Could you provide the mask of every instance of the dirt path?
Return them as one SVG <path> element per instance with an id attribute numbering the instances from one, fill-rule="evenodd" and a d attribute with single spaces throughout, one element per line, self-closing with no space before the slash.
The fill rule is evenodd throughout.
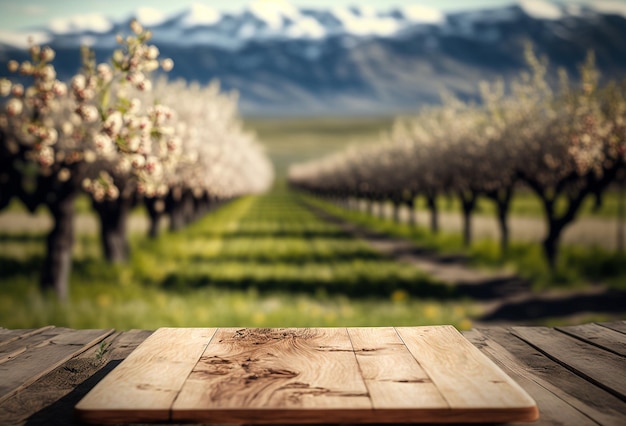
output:
<path id="1" fill-rule="evenodd" d="M 13 211 L 0 213 L 0 232 L 21 233 L 37 233 L 48 232 L 52 227 L 52 221 L 49 215 L 44 213 L 32 215 L 26 212 L 16 212 Z M 95 214 L 77 214 L 75 222 L 75 232 L 79 234 L 96 234 L 99 230 L 99 224 Z M 128 229 L 132 233 L 147 233 L 149 222 L 147 217 L 143 215 L 134 214 L 129 217 Z M 161 225 L 166 227 L 166 221 L 165 219 Z"/>
<path id="2" fill-rule="evenodd" d="M 483 271 L 467 266 L 467 256 L 438 254 L 430 250 L 417 247 L 413 242 L 403 239 L 372 231 L 344 220 L 312 205 L 304 204 L 320 218 L 337 225 L 343 230 L 363 240 L 380 253 L 399 261 L 412 264 L 436 279 L 455 288 L 461 296 L 473 299 L 480 305 L 483 313 L 477 322 L 530 324 L 534 321 L 550 318 L 574 318 L 581 315 L 598 314 L 607 315 L 616 319 L 623 318 L 626 313 L 626 292 L 621 292 L 598 285 L 582 290 L 557 290 L 539 293 L 533 292 L 528 281 L 520 277 L 505 271 Z"/>

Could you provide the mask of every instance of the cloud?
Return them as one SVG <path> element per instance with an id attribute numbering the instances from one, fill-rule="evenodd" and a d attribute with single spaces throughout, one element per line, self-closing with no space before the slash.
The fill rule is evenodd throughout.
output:
<path id="1" fill-rule="evenodd" d="M 48 10 L 44 7 L 43 6 L 31 5 L 27 5 L 21 8 L 22 12 L 26 14 L 27 15 L 34 16 L 41 15 L 45 14 Z"/>

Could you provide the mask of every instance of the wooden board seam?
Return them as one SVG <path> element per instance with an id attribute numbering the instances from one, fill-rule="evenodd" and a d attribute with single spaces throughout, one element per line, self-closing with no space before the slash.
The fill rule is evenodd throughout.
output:
<path id="1" fill-rule="evenodd" d="M 0 396 L 0 403 L 1 403 L 10 398 L 39 379 L 71 359 L 83 353 L 101 341 L 105 339 L 114 333 L 115 329 L 111 329 L 103 331 L 104 332 L 85 344 L 79 349 L 64 357 L 58 361 L 48 366 L 37 375 L 28 379 L 18 387 L 7 393 Z"/>
<path id="2" fill-rule="evenodd" d="M 566 392 L 528 371 L 523 365 L 524 363 L 490 336 L 484 334 L 479 330 L 473 329 L 482 336 L 483 336 L 487 353 L 494 351 L 507 355 L 498 359 L 501 364 L 515 373 L 536 384 L 547 391 L 595 423 L 600 424 L 588 413 L 582 410 L 580 406 L 581 401 L 576 398 L 571 396 Z M 592 410 L 596 410 L 592 407 L 587 407 Z M 513 337 L 520 338 L 511 333 Z M 521 339 L 527 344 L 529 343 Z"/>
<path id="3" fill-rule="evenodd" d="M 0 347 L 14 342 L 18 340 L 27 338 L 51 329 L 56 327 L 52 325 L 48 325 L 50 326 L 45 326 L 38 329 L 32 330 L 23 334 L 18 335 L 4 341 L 0 342 Z"/>
<path id="4" fill-rule="evenodd" d="M 168 411 L 168 421 L 173 422 L 174 415 L 173 414 L 173 408 L 182 390 L 182 386 L 176 393 L 175 397 L 173 398 Z M 194 366 L 195 367 L 206 351 L 210 344 L 218 333 L 221 328 L 217 327 L 204 347 Z M 187 380 L 193 372 L 194 368 L 192 368 L 187 375 L 183 383 L 187 381 Z"/>
<path id="5" fill-rule="evenodd" d="M 613 331 L 623 334 L 626 334 L 625 332 L 616 328 L 611 327 L 607 324 L 598 322 L 597 323 L 593 323 L 595 324 L 610 330 Z M 625 320 L 624 322 L 626 322 Z"/>
<path id="6" fill-rule="evenodd" d="M 573 338 L 602 350 L 612 353 L 623 358 L 626 358 L 623 354 L 618 352 L 611 348 L 602 345 L 592 340 L 576 334 L 565 329 L 560 327 L 555 327 L 555 330 Z M 616 330 L 608 329 L 607 330 L 615 331 Z"/>
<path id="7" fill-rule="evenodd" d="M 511 334 L 517 337 L 541 353 L 548 358 L 575 374 L 602 389 L 615 396 L 626 403 L 626 396 L 621 394 L 615 390 L 576 368 L 562 361 L 537 345 L 517 334 L 514 329 L 511 329 Z"/>
<path id="8" fill-rule="evenodd" d="M 452 409 L 452 405 L 444 393 L 442 392 L 437 388 L 439 391 L 439 393 L 448 406 L 448 409 Z M 408 346 L 397 329 L 397 327 L 393 327 L 394 330 L 400 340 L 404 345 L 406 347 Z M 419 361 L 410 350 L 408 353 L 410 354 L 420 367 L 422 367 L 422 365 Z M 429 373 L 425 368 L 424 372 L 429 379 L 430 381 L 434 383 L 433 379 Z"/>

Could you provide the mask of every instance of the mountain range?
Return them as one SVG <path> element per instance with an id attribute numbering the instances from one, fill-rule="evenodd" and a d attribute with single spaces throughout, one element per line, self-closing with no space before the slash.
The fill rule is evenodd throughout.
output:
<path id="1" fill-rule="evenodd" d="M 413 110 L 427 103 L 439 102 L 441 91 L 447 90 L 465 99 L 477 98 L 477 84 L 482 80 L 511 79 L 524 69 L 523 45 L 530 40 L 538 54 L 547 56 L 554 68 L 563 66 L 575 80 L 577 68 L 589 50 L 594 50 L 603 78 L 626 78 L 626 3 L 606 0 L 587 4 L 552 3 L 545 0 L 521 0 L 516 4 L 499 8 L 448 13 L 420 6 L 376 10 L 368 7 L 358 7 L 319 9 L 294 7 L 286 1 L 267 3 L 254 2 L 238 13 L 223 13 L 201 3 L 169 16 L 151 8 L 141 8 L 126 18 L 115 21 L 97 13 L 53 20 L 46 27 L 25 29 L 19 32 L 0 31 L 0 73 L 6 76 L 6 63 L 10 58 L 24 59 L 28 35 L 37 43 L 50 45 L 57 50 L 57 70 L 60 78 L 68 78 L 80 68 L 78 45 L 90 45 L 100 60 L 105 60 L 116 46 L 114 35 L 128 33 L 129 20 L 136 18 L 154 32 L 154 41 L 163 56 L 173 58 L 175 66 L 169 77 L 208 82 L 218 78 L 225 90 L 239 90 L 241 112 L 250 116 L 299 115 L 362 115 L 391 114 Z"/>

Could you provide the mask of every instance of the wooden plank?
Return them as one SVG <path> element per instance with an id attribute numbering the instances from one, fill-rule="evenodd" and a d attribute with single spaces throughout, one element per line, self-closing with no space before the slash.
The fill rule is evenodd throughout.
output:
<path id="1" fill-rule="evenodd" d="M 154 421 L 166 422 L 170 420 L 170 408 L 189 374 L 216 332 L 216 328 L 198 328 L 194 329 L 176 328 L 161 328 L 149 337 L 114 370 L 95 386 L 77 405 L 75 411 L 79 420 L 84 422 L 111 423 Z"/>
<path id="2" fill-rule="evenodd" d="M 217 423 L 268 422 L 301 422 L 316 423 L 353 421 L 349 413 L 356 412 L 363 416 L 363 410 L 371 410 L 371 403 L 355 357 L 347 330 L 334 328 L 317 329 L 230 329 L 218 331 L 183 387 L 173 406 L 172 421 L 195 421 Z"/>
<path id="3" fill-rule="evenodd" d="M 21 354 L 25 354 L 28 350 L 40 346 L 50 345 L 53 339 L 59 339 L 62 334 L 66 333 L 70 330 L 66 328 L 48 327 L 44 329 L 40 329 L 21 335 L 5 345 L 0 346 L 0 364 L 1 364 L 15 358 Z"/>
<path id="4" fill-rule="evenodd" d="M 69 330 L 53 339 L 45 345 L 32 348 L 24 355 L 0 364 L 0 403 L 20 390 L 28 386 L 66 361 L 96 344 L 114 331 L 112 330 Z"/>
<path id="5" fill-rule="evenodd" d="M 596 324 L 586 324 L 584 325 L 579 325 L 563 327 L 557 327 L 556 329 L 573 337 L 577 338 L 600 348 L 614 353 L 623 357 L 626 357 L 626 334 L 621 333 L 606 327 Z"/>
<path id="6" fill-rule="evenodd" d="M 31 424 L 74 424 L 74 407 L 87 392 L 136 348 L 142 342 L 150 335 L 151 331 L 139 330 L 133 330 L 125 332 L 120 332 L 110 335 L 104 341 L 108 347 L 104 352 L 100 349 L 100 345 L 96 345 L 66 362 L 31 385 L 10 398 L 0 405 L 0 424 L 4 425 Z"/>
<path id="7" fill-rule="evenodd" d="M 569 425 L 589 425 L 593 424 L 620 425 L 623 421 L 624 404 L 618 399 L 593 385 L 551 360 L 523 341 L 502 328 L 491 327 L 462 333 L 465 337 L 491 359 L 526 390 L 537 402 L 540 415 L 540 424 Z"/>
<path id="8" fill-rule="evenodd" d="M 54 326 L 46 326 L 41 328 L 35 329 L 19 329 L 11 330 L 3 329 L 0 335 L 0 348 L 5 345 L 14 342 L 18 340 L 27 338 L 31 336 L 45 331 L 54 328 Z"/>
<path id="9" fill-rule="evenodd" d="M 618 321 L 614 322 L 604 322 L 598 324 L 602 326 L 625 334 L 626 334 L 626 321 Z"/>
<path id="10" fill-rule="evenodd" d="M 342 328 L 302 329 L 222 329 L 207 333 L 188 349 L 190 339 L 180 337 L 196 329 L 161 329 L 144 342 L 129 357 L 95 387 L 76 407 L 79 421 L 102 423 L 157 421 L 217 423 L 389 423 L 530 421 L 538 417 L 535 403 L 518 385 L 451 327 L 415 327 L 411 328 L 348 329 Z"/>
<path id="11" fill-rule="evenodd" d="M 489 359 L 470 343 L 452 326 L 440 326 L 436 327 L 400 327 L 396 329 L 408 349 L 426 372 L 453 409 L 472 410 L 472 420 L 488 422 L 505 421 L 534 421 L 538 415 L 536 404 L 521 387 L 493 364 Z M 500 420 L 494 420 L 492 416 L 498 411 L 519 417 Z M 484 408 L 490 406 L 490 411 Z"/>
<path id="12" fill-rule="evenodd" d="M 626 362 L 624 358 L 563 334 L 553 329 L 542 327 L 514 327 L 512 332 L 549 357 L 582 377 L 616 396 L 626 402 Z"/>
<path id="13" fill-rule="evenodd" d="M 407 349 L 394 328 L 349 328 L 348 332 L 355 352 L 357 361 L 371 398 L 373 407 L 377 409 L 402 408 L 409 408 L 413 409 L 417 406 L 427 408 L 450 408 L 448 403 L 423 369 Z"/>

